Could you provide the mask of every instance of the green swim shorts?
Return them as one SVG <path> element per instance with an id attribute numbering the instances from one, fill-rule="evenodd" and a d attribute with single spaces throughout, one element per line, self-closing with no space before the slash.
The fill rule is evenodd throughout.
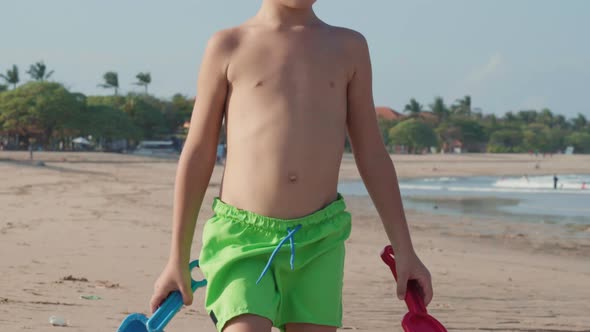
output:
<path id="1" fill-rule="evenodd" d="M 285 323 L 305 323 L 340 327 L 342 319 L 342 292 L 345 248 L 344 241 L 349 237 L 351 229 L 351 218 L 346 208 L 343 198 L 339 195 L 337 200 L 320 210 L 305 217 L 287 220 L 267 217 L 236 208 L 216 199 L 213 204 L 214 216 L 205 224 L 203 232 L 203 243 L 200 259 L 201 270 L 208 282 L 205 307 L 220 332 L 229 320 L 244 314 L 251 314 L 268 318 L 277 327 L 284 331 Z"/>

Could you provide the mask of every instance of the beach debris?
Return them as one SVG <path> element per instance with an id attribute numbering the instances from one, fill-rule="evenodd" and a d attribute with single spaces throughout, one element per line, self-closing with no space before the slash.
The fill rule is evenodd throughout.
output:
<path id="1" fill-rule="evenodd" d="M 96 288 L 104 288 L 113 289 L 120 288 L 120 287 L 119 283 L 114 283 L 107 280 L 96 280 Z"/>
<path id="2" fill-rule="evenodd" d="M 69 325 L 63 317 L 56 316 L 52 316 L 50 317 L 49 318 L 49 323 L 53 326 L 57 326 L 64 327 Z"/>
<path id="3" fill-rule="evenodd" d="M 100 300 L 103 299 L 99 296 L 95 295 L 81 295 L 80 297 L 81 299 L 90 300 Z"/>
<path id="4" fill-rule="evenodd" d="M 45 305 L 53 305 L 70 306 L 76 306 L 76 304 L 70 303 L 57 302 L 47 301 L 29 301 L 28 303 L 34 304 Z"/>
<path id="5" fill-rule="evenodd" d="M 69 275 L 64 277 L 60 280 L 65 281 L 83 282 L 88 282 L 88 279 L 84 277 L 76 278 L 78 277 L 74 277 L 71 275 Z"/>

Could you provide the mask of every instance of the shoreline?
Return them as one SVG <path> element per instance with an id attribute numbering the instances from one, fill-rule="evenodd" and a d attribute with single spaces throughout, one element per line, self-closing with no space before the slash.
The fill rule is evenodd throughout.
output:
<path id="1" fill-rule="evenodd" d="M 546 157 L 522 154 L 463 153 L 465 154 L 444 154 L 410 155 L 390 154 L 399 179 L 409 179 L 451 176 L 456 177 L 485 176 L 521 176 L 525 174 L 529 176 L 561 174 L 590 174 L 590 154 L 584 154 L 566 155 L 562 154 Z M 34 161 L 41 161 L 46 163 L 83 164 L 107 164 L 144 163 L 176 163 L 178 159 L 145 156 L 141 155 L 95 152 L 68 152 L 36 151 L 34 155 Z M 340 174 L 340 181 L 352 181 L 360 179 L 352 153 L 345 153 L 342 158 Z M 29 151 L 0 151 L 0 163 L 21 162 L 29 162 Z M 538 164 L 540 168 L 534 168 Z"/>

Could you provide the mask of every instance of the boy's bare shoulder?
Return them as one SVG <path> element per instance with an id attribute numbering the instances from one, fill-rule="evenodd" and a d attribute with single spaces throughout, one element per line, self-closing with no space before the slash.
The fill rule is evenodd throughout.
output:
<path id="1" fill-rule="evenodd" d="M 216 31 L 209 39 L 207 45 L 207 49 L 217 54 L 226 54 L 230 53 L 238 46 L 241 34 L 243 34 L 238 27 Z"/>
<path id="2" fill-rule="evenodd" d="M 343 38 L 352 42 L 361 42 L 365 41 L 365 37 L 359 32 L 350 28 L 335 26 L 328 25 L 328 27 L 333 33 L 337 34 L 342 38 Z"/>
<path id="3" fill-rule="evenodd" d="M 360 48 L 364 49 L 367 44 L 366 38 L 359 32 L 355 30 L 343 27 L 332 26 L 328 26 L 328 27 L 333 35 L 338 37 L 339 41 L 340 41 L 345 45 L 352 48 L 356 49 Z"/>

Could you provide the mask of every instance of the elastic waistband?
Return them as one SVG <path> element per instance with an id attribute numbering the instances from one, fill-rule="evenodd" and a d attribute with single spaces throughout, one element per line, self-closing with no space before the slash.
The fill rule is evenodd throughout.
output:
<path id="1" fill-rule="evenodd" d="M 287 227 L 293 227 L 299 225 L 311 225 L 321 223 L 332 218 L 345 211 L 346 205 L 342 196 L 338 194 L 337 199 L 325 207 L 313 213 L 303 217 L 292 219 L 283 219 L 264 216 L 245 210 L 233 206 L 223 202 L 218 197 L 214 199 L 213 206 L 213 210 L 218 217 L 224 217 L 232 220 L 270 230 L 274 230 L 283 232 Z"/>

